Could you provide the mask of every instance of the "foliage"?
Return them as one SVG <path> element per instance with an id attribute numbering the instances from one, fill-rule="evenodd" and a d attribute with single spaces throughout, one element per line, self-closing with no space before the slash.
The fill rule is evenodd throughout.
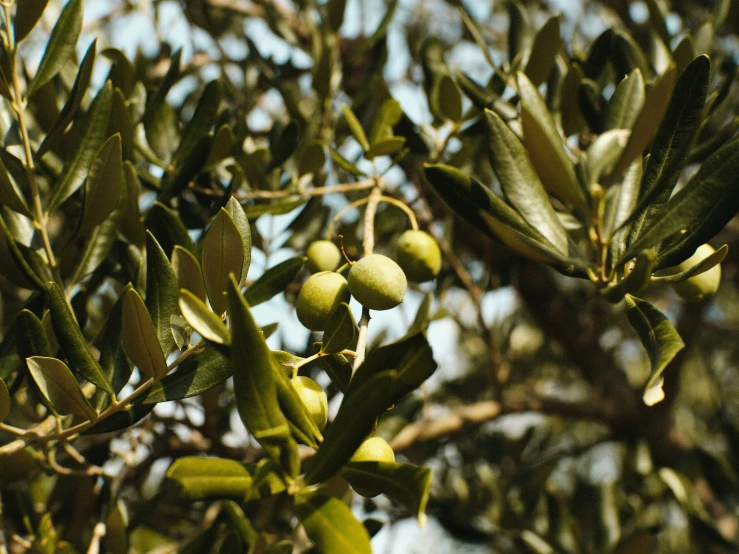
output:
<path id="1" fill-rule="evenodd" d="M 423 527 L 429 514 L 453 536 L 507 552 L 681 552 L 734 552 L 739 545 L 736 408 L 728 395 L 736 389 L 737 237 L 734 218 L 739 210 L 739 142 L 735 91 L 737 2 L 718 0 L 710 11 L 694 2 L 584 2 L 580 22 L 533 3 L 412 2 L 410 19 L 398 0 L 387 0 L 373 29 L 350 39 L 345 30 L 362 2 L 182 2 L 177 13 L 210 46 L 187 56 L 164 41 L 152 57 L 86 41 L 83 1 L 7 0 L 2 5 L 0 196 L 0 281 L 3 337 L 0 346 L 0 524 L 13 552 L 309 552 L 372 552 L 371 540 L 384 524 L 366 514 L 379 506 L 391 522 L 412 515 Z M 716 302 L 699 293 L 700 303 L 687 307 L 665 285 L 698 279 L 720 263 L 725 277 Z M 321 386 L 319 413 L 305 405 L 291 380 L 310 377 L 326 388 L 331 408 L 327 427 Z M 410 58 L 401 83 L 388 76 L 394 32 L 405 39 Z M 455 369 L 443 364 L 432 330 L 444 324 L 456 334 Z M 263 322 L 259 305 L 284 299 L 290 307 L 291 328 Z M 123 1 L 92 25 L 100 36 L 138 9 Z M 250 25 L 260 22 L 288 56 L 266 55 Z M 412 88 L 428 105 L 427 122 L 417 120 L 400 85 Z M 370 436 L 386 447 L 382 459 L 352 458 Z M 485 308 L 508 286 L 515 296 L 495 319 Z M 297 327 L 296 306 L 307 340 L 301 349 L 288 336 Z M 143 16 L 158 19 L 172 4 L 155 1 Z M 370 322 L 387 309 L 394 323 L 384 330 Z M 710 240 L 718 247 L 697 261 L 691 255 Z M 286 213 L 291 221 L 281 237 L 273 228 Z M 459 58 L 461 46 L 475 52 L 476 65 Z M 397 316 L 417 301 L 419 307 L 405 323 Z M 310 285 L 328 277 L 340 291 Z M 536 425 L 521 423 L 535 411 Z"/>

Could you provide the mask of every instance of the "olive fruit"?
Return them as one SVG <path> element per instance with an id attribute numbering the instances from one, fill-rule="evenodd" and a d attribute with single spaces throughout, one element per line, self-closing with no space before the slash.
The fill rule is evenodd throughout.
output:
<path id="1" fill-rule="evenodd" d="M 306 265 L 311 273 L 316 273 L 322 271 L 335 271 L 341 263 L 342 258 L 340 250 L 333 242 L 326 240 L 320 240 L 312 243 L 308 248 L 306 252 L 307 260 Z"/>
<path id="2" fill-rule="evenodd" d="M 719 287 L 721 278 L 721 268 L 719 263 L 709 270 L 694 276 L 684 281 L 672 284 L 674 290 L 685 300 L 689 302 L 699 302 L 704 300 L 716 293 Z M 704 244 L 697 248 L 694 254 L 675 268 L 675 272 L 681 272 L 689 269 L 716 251 L 710 245 Z"/>
<path id="3" fill-rule="evenodd" d="M 394 463 L 395 459 L 394 452 L 391 446 L 381 437 L 373 436 L 365 440 L 360 446 L 349 461 L 356 462 L 379 462 Z"/>
<path id="4" fill-rule="evenodd" d="M 297 316 L 302 325 L 311 330 L 318 331 L 324 330 L 330 316 L 340 303 L 349 301 L 350 297 L 346 279 L 338 273 L 328 271 L 324 271 L 315 274 L 308 278 L 302 287 L 295 304 Z"/>
<path id="5" fill-rule="evenodd" d="M 326 394 L 318 383 L 312 379 L 304 376 L 293 377 L 290 382 L 313 420 L 321 432 L 327 424 L 328 414 L 328 403 Z"/>
<path id="6" fill-rule="evenodd" d="M 372 310 L 389 310 L 402 302 L 407 288 L 407 282 L 405 274 L 398 264 L 386 256 L 378 254 L 372 254 L 361 259 L 351 267 L 348 277 L 348 286 L 352 296 L 363 306 Z"/>
<path id="7" fill-rule="evenodd" d="M 401 234 L 397 242 L 396 257 L 399 265 L 404 272 L 408 280 L 418 283 L 428 281 L 436 277 L 440 273 L 442 261 L 440 249 L 435 239 L 426 232 L 418 230 L 408 230 Z"/>

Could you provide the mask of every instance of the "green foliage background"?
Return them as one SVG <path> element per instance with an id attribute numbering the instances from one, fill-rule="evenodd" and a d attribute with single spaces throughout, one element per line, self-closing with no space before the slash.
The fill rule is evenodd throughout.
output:
<path id="1" fill-rule="evenodd" d="M 392 526 L 409 517 L 442 529 L 451 549 L 474 545 L 482 551 L 550 553 L 735 552 L 739 546 L 739 461 L 737 393 L 739 150 L 736 80 L 739 61 L 738 2 L 603 1 L 555 2 L 189 0 L 145 3 L 36 0 L 3 0 L 0 68 L 0 275 L 0 552 L 363 552 L 392 547 Z M 353 301 L 334 311 L 322 336 L 300 330 L 292 308 L 307 274 L 304 254 L 312 240 L 338 240 L 350 262 L 376 252 L 393 257 L 395 240 L 410 227 L 429 231 L 442 248 L 443 266 L 435 281 L 411 285 L 405 303 L 419 305 L 413 314 L 403 305 L 381 317 Z M 332 405 L 329 427 L 319 430 L 289 383 L 298 372 L 322 383 Z M 720 265 L 723 273 L 718 293 L 695 304 L 684 301 L 668 286 Z M 397 462 L 350 462 L 351 455 L 374 432 L 392 444 Z M 157 50 L 125 55 L 120 32 L 144 24 L 157 31 Z M 668 271 L 709 241 L 717 251 L 686 272 Z M 187 55 L 166 41 L 172 20 L 187 30 Z M 429 550 L 421 530 L 418 545 L 398 540 L 393 551 Z M 290 314 L 263 321 L 259 305 L 283 307 Z"/>

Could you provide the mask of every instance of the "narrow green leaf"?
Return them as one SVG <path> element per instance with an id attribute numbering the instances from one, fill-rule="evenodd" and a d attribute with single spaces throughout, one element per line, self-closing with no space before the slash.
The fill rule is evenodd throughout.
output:
<path id="1" fill-rule="evenodd" d="M 146 250 L 147 260 L 146 298 L 145 303 L 158 337 L 165 358 L 171 353 L 175 345 L 174 336 L 172 335 L 170 323 L 172 315 L 179 315 L 179 289 L 175 273 L 164 252 L 151 233 L 147 232 Z"/>
<path id="2" fill-rule="evenodd" d="M 636 69 L 623 79 L 619 84 L 610 99 L 604 123 L 604 129 L 608 130 L 615 129 L 632 129 L 641 111 L 644 104 L 646 95 L 644 81 L 640 69 Z"/>
<path id="3" fill-rule="evenodd" d="M 451 77 L 446 73 L 441 75 L 436 79 L 432 93 L 432 104 L 436 106 L 438 111 L 438 115 L 442 116 L 445 119 L 455 122 L 461 121 L 463 113 L 462 110 L 462 95 L 457 85 Z"/>
<path id="4" fill-rule="evenodd" d="M 308 202 L 308 198 L 304 196 L 291 196 L 283 198 L 277 199 L 267 203 L 262 203 L 249 206 L 244 210 L 246 216 L 250 219 L 255 219 L 261 215 L 269 214 L 272 215 L 282 215 L 290 212 L 302 206 Z"/>
<path id="5" fill-rule="evenodd" d="M 523 220 L 519 214 L 479 182 L 458 170 L 449 166 L 441 165 L 426 165 L 425 175 L 432 188 L 457 215 L 489 236 L 496 238 L 518 253 L 528 258 L 550 264 L 569 275 L 584 266 L 584 261 L 562 256 L 545 237 Z"/>
<path id="6" fill-rule="evenodd" d="M 193 254 L 188 250 L 178 245 L 175 245 L 172 254 L 171 264 L 176 275 L 179 288 L 186 290 L 203 302 L 207 301 L 207 296 L 201 268 L 199 263 Z"/>
<path id="7" fill-rule="evenodd" d="M 547 20 L 547 21 L 535 35 L 531 51 L 525 70 L 525 74 L 535 86 L 538 86 L 546 80 L 554 67 L 556 58 L 560 51 L 562 43 L 560 33 L 561 16 L 557 15 Z"/>
<path id="8" fill-rule="evenodd" d="M 10 233 L 5 224 L 2 217 L 0 217 L 0 271 L 5 278 L 16 286 L 27 289 L 32 289 L 36 288 L 43 290 L 44 284 L 31 268 L 24 262 L 14 238 Z"/>
<path id="9" fill-rule="evenodd" d="M 138 202 L 141 194 L 141 186 L 135 168 L 131 162 L 126 160 L 123 165 L 123 180 L 122 184 L 126 199 L 126 204 L 121 214 L 120 231 L 130 242 L 138 247 L 143 248 L 146 240 L 146 230 L 142 220 Z"/>
<path id="10" fill-rule="evenodd" d="M 51 347 L 46 331 L 42 322 L 34 313 L 24 308 L 16 318 L 17 346 L 19 355 L 23 359 L 34 356 L 53 357 L 54 353 Z"/>
<path id="11" fill-rule="evenodd" d="M 321 352 L 329 354 L 337 354 L 349 346 L 356 340 L 357 334 L 357 327 L 349 305 L 345 303 L 341 303 L 332 314 L 329 319 L 323 337 Z"/>
<path id="12" fill-rule="evenodd" d="M 665 72 L 656 79 L 654 83 L 647 91 L 643 106 L 632 128 L 632 134 L 619 162 L 613 171 L 613 175 L 618 175 L 625 171 L 636 157 L 640 157 L 651 142 L 659 125 L 663 120 L 675 79 L 675 68 L 672 64 Z"/>
<path id="13" fill-rule="evenodd" d="M 244 246 L 244 255 L 239 284 L 243 286 L 246 281 L 251 262 L 252 244 L 251 230 L 249 222 L 245 212 L 243 208 L 236 198 L 230 197 L 225 207 L 225 209 L 229 214 L 233 220 L 241 236 Z"/>
<path id="14" fill-rule="evenodd" d="M 548 191 L 562 200 L 580 208 L 587 208 L 587 203 L 584 193 L 578 185 L 573 166 L 566 153 L 562 139 L 547 107 L 533 83 L 522 73 L 518 73 L 517 80 L 522 109 L 521 118 L 525 143 L 532 163 L 544 186 Z"/>
<path id="15" fill-rule="evenodd" d="M 50 307 L 52 327 L 65 356 L 76 372 L 98 387 L 113 395 L 113 390 L 110 384 L 105 378 L 102 369 L 90 351 L 80 328 L 77 323 L 62 291 L 56 283 L 50 283 L 47 293 Z"/>
<path id="16" fill-rule="evenodd" d="M 114 392 L 118 394 L 129 381 L 132 370 L 132 365 L 125 352 L 121 338 L 122 334 L 123 304 L 131 285 L 129 283 L 122 292 L 110 312 L 104 326 L 95 343 L 100 351 L 99 363 L 106 380 L 111 383 Z"/>
<path id="17" fill-rule="evenodd" d="M 203 351 L 189 357 L 179 365 L 177 370 L 169 374 L 160 381 L 154 384 L 147 394 L 137 399 L 135 403 L 149 405 L 196 396 L 222 383 L 232 376 L 232 366 L 228 354 L 216 347 L 206 347 Z"/>
<path id="18" fill-rule="evenodd" d="M 545 190 L 534 169 L 523 145 L 498 115 L 486 109 L 485 120 L 490 140 L 488 151 L 491 164 L 500 182 L 505 197 L 527 223 L 539 231 L 560 253 L 565 254 L 568 248 L 567 233 L 556 214 Z"/>
<path id="19" fill-rule="evenodd" d="M 4 421 L 10 413 L 11 405 L 11 401 L 9 393 L 7 386 L 4 381 L 5 380 L 0 379 L 0 423 Z"/>
<path id="20" fill-rule="evenodd" d="M 32 30 L 40 19 L 48 3 L 48 0 L 24 0 L 16 4 L 16 14 L 13 22 L 14 36 L 16 43 L 20 43 Z"/>
<path id="21" fill-rule="evenodd" d="M 378 417 L 393 404 L 397 375 L 396 371 L 384 371 L 372 375 L 363 383 L 355 387 L 352 383 L 333 422 L 324 430 L 324 440 L 317 452 L 311 460 L 305 478 L 306 484 L 314 484 L 327 481 L 343 467 L 372 430 Z"/>
<path id="22" fill-rule="evenodd" d="M 214 167 L 227 158 L 232 155 L 236 141 L 236 137 L 232 127 L 228 124 L 223 124 L 216 130 L 208 157 L 204 167 L 209 169 Z"/>
<path id="23" fill-rule="evenodd" d="M 78 383 L 67 366 L 62 361 L 52 358 L 36 356 L 28 358 L 26 362 L 31 375 L 41 391 L 59 415 L 78 415 L 92 421 L 97 420 L 97 412 L 92 408 L 82 392 Z"/>
<path id="24" fill-rule="evenodd" d="M 578 64 L 571 64 L 560 89 L 560 109 L 561 121 L 564 135 L 568 137 L 574 134 L 581 132 L 585 127 L 586 123 L 580 110 L 578 95 L 579 86 L 584 77 L 582 70 Z"/>
<path id="25" fill-rule="evenodd" d="M 239 290 L 237 282 L 232 277 L 228 292 L 228 304 L 232 333 L 231 359 L 238 411 L 245 426 L 256 440 L 264 447 L 270 457 L 281 465 L 289 476 L 294 477 L 298 475 L 300 464 L 296 444 L 290 434 L 288 422 L 281 410 L 278 401 L 273 362 L 270 351 L 261 331 L 254 320 L 248 305 Z"/>
<path id="26" fill-rule="evenodd" d="M 167 365 L 165 357 L 159 344 L 158 338 L 145 304 L 137 292 L 132 288 L 127 293 L 123 303 L 122 326 L 122 338 L 124 347 L 128 355 L 141 372 L 151 378 L 158 380 L 164 377 L 167 373 Z"/>
<path id="27" fill-rule="evenodd" d="M 613 64 L 619 76 L 628 74 L 635 69 L 639 69 L 643 75 L 648 73 L 649 66 L 642 50 L 633 38 L 625 32 L 621 31 L 615 31 L 612 45 L 611 58 Z"/>
<path id="28" fill-rule="evenodd" d="M 674 327 L 662 313 L 649 303 L 636 297 L 627 294 L 625 298 L 627 306 L 627 316 L 632 326 L 636 331 L 648 354 L 652 367 L 650 375 L 645 385 L 643 399 L 646 405 L 652 406 L 664 399 L 664 393 L 662 389 L 664 369 L 676 355 L 685 345 Z"/>
<path id="29" fill-rule="evenodd" d="M 126 429 L 134 425 L 146 417 L 153 409 L 155 405 L 133 405 L 115 413 L 110 416 L 100 420 L 94 425 L 81 433 L 83 435 L 108 434 Z"/>
<path id="30" fill-rule="evenodd" d="M 533 33 L 525 7 L 517 0 L 513 0 L 507 3 L 510 22 L 507 40 L 508 44 L 508 61 L 512 65 L 518 56 L 530 48 L 533 40 Z"/>
<path id="31" fill-rule="evenodd" d="M 219 80 L 215 80 L 208 83 L 205 87 L 199 100 L 194 113 L 172 158 L 172 163 L 177 164 L 186 159 L 192 154 L 193 150 L 197 145 L 202 136 L 208 134 L 211 130 L 215 121 L 223 94 L 223 87 Z"/>
<path id="32" fill-rule="evenodd" d="M 657 246 L 664 240 L 679 232 L 686 231 L 686 234 L 669 247 L 674 257 L 679 257 L 676 252 L 682 253 L 689 250 L 688 255 L 698 246 L 708 241 L 730 221 L 739 210 L 739 187 L 736 182 L 739 175 L 739 138 L 720 149 L 704 162 L 696 175 L 681 189 L 674 195 L 652 221 L 650 226 L 629 246 L 620 259 L 619 264 L 623 263 L 640 250 Z M 666 256 L 660 258 L 658 267 L 675 264 Z"/>
<path id="33" fill-rule="evenodd" d="M 320 430 L 287 377 L 284 370 L 276 361 L 277 357 L 273 356 L 273 368 L 279 406 L 287 421 L 294 437 L 301 442 L 316 449 L 323 438 Z"/>
<path id="34" fill-rule="evenodd" d="M 627 144 L 631 131 L 624 129 L 612 129 L 600 134 L 596 140 L 590 145 L 587 151 L 587 159 L 586 168 L 589 184 L 601 183 L 612 171 L 616 164 L 619 160 L 623 151 Z"/>
<path id="35" fill-rule="evenodd" d="M 430 489 L 432 475 L 429 468 L 400 463 L 370 462 L 350 462 L 340 473 L 354 488 L 362 491 L 361 495 L 371 497 L 380 494 L 384 494 L 393 500 L 407 507 L 418 519 L 422 525 L 425 520 L 425 509 Z"/>
<path id="36" fill-rule="evenodd" d="M 417 333 L 394 343 L 378 348 L 370 352 L 364 362 L 356 371 L 350 384 L 349 393 L 370 380 L 372 376 L 379 374 L 388 369 L 393 369 L 397 375 L 391 402 L 392 405 L 417 388 L 434 373 L 438 366 L 435 361 L 428 341 L 423 333 Z"/>
<path id="37" fill-rule="evenodd" d="M 154 236 L 167 256 L 171 256 L 174 246 L 178 245 L 186 249 L 192 253 L 196 252 L 191 238 L 181 219 L 177 213 L 160 202 L 155 202 L 147 214 L 145 220 L 146 227 Z"/>
<path id="38" fill-rule="evenodd" d="M 330 29 L 335 32 L 338 32 L 343 23 L 346 5 L 346 0 L 328 0 L 326 5 L 327 21 Z"/>
<path id="39" fill-rule="evenodd" d="M 369 139 L 369 143 L 373 146 L 380 142 L 384 141 L 393 137 L 393 128 L 402 118 L 403 112 L 399 102 L 393 98 L 389 98 L 383 103 L 374 119 Z"/>
<path id="40" fill-rule="evenodd" d="M 180 289 L 179 305 L 181 313 L 190 326 L 204 338 L 213 342 L 227 346 L 231 344 L 231 335 L 230 331 L 223 322 L 203 301 L 186 289 Z"/>
<path id="41" fill-rule="evenodd" d="M 249 286 L 244 294 L 244 297 L 248 304 L 252 307 L 267 301 L 276 295 L 285 291 L 288 285 L 292 282 L 303 267 L 307 258 L 301 256 L 297 256 L 284 261 L 271 268 L 267 269 L 259 279 Z"/>
<path id="42" fill-rule="evenodd" d="M 80 64 L 73 86 L 65 103 L 62 109 L 49 130 L 44 137 L 35 155 L 37 159 L 41 159 L 45 152 L 55 145 L 74 118 L 79 109 L 90 84 L 94 62 L 95 61 L 97 40 L 95 38 L 88 48 Z"/>
<path id="43" fill-rule="evenodd" d="M 83 10 L 84 4 L 83 0 L 70 0 L 62 10 L 48 40 L 45 51 L 35 75 L 28 88 L 26 95 L 31 95 L 49 81 L 62 69 L 69 59 L 74 56 L 83 21 Z"/>
<path id="44" fill-rule="evenodd" d="M 78 142 L 74 147 L 72 156 L 66 163 L 53 191 L 46 210 L 52 213 L 68 198 L 77 191 L 84 182 L 94 158 L 106 138 L 113 93 L 111 84 L 109 80 L 100 90 L 85 116 L 80 130 Z"/>
<path id="45" fill-rule="evenodd" d="M 405 145 L 406 139 L 403 137 L 392 137 L 372 145 L 369 150 L 365 153 L 365 157 L 370 160 L 380 156 L 387 156 L 399 152 Z"/>
<path id="46" fill-rule="evenodd" d="M 643 163 L 641 157 L 637 157 L 627 171 L 621 184 L 613 185 L 607 190 L 603 232 L 604 237 L 611 239 L 611 256 L 613 260 L 618 260 L 625 247 L 625 241 L 628 229 L 624 228 L 617 231 L 627 220 L 637 205 L 640 186 L 643 170 Z"/>
<path id="47" fill-rule="evenodd" d="M 195 501 L 228 498 L 240 501 L 245 499 L 253 483 L 253 478 L 246 468 L 240 463 L 234 460 L 219 458 L 208 458 L 190 456 L 176 459 L 166 472 L 166 478 L 176 483 L 188 500 Z"/>
<path id="48" fill-rule="evenodd" d="M 632 229 L 632 234 L 637 240 L 642 231 L 646 231 L 655 214 L 669 199 L 686 159 L 702 118 L 710 74 L 710 62 L 707 56 L 700 56 L 691 62 L 685 69 L 676 83 L 668 108 L 656 134 L 642 180 L 640 201 L 635 213 L 639 215 Z"/>
<path id="49" fill-rule="evenodd" d="M 217 315 L 223 314 L 227 308 L 226 292 L 229 284 L 229 275 L 233 273 L 238 283 L 241 282 L 241 275 L 244 259 L 244 244 L 239 230 L 230 215 L 225 209 L 221 208 L 207 232 L 203 241 L 202 258 L 203 276 L 210 303 Z"/>
<path id="50" fill-rule="evenodd" d="M 661 282 L 678 283 L 700 274 L 706 272 L 722 262 L 725 258 L 729 250 L 728 245 L 724 245 L 717 250 L 688 269 L 675 274 L 660 276 L 655 276 L 651 279 L 656 282 Z"/>
<path id="51" fill-rule="evenodd" d="M 321 554 L 371 554 L 372 550 L 369 535 L 366 529 L 354 516 L 350 508 L 337 498 L 320 494 L 315 494 L 301 498 L 296 502 L 295 510 L 308 536 Z"/>
<path id="52" fill-rule="evenodd" d="M 121 136 L 117 134 L 109 138 L 98 151 L 91 165 L 84 189 L 84 200 L 80 224 L 77 234 L 83 236 L 106 220 L 119 203 L 122 174 L 122 161 Z"/>
<path id="53" fill-rule="evenodd" d="M 33 216 L 30 211 L 22 193 L 10 177 L 1 158 L 0 161 L 0 203 L 17 212 L 33 220 Z"/>
<path id="54" fill-rule="evenodd" d="M 355 176 L 366 176 L 366 173 L 347 160 L 332 147 L 328 147 L 330 155 L 334 163 L 346 171 Z"/>
<path id="55" fill-rule="evenodd" d="M 352 134 L 359 144 L 362 149 L 366 152 L 370 149 L 370 145 L 363 128 L 350 106 L 344 104 L 342 107 L 343 116 Z"/>

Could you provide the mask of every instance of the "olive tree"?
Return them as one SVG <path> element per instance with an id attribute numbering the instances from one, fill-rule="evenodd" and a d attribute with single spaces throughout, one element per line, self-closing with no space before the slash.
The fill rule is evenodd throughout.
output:
<path id="1" fill-rule="evenodd" d="M 0 199 L 0 286 L 3 292 L 0 355 L 0 548 L 13 552 L 372 552 L 371 540 L 385 525 L 412 516 L 422 529 L 429 515 L 451 536 L 505 552 L 635 552 L 734 552 L 738 544 L 737 411 L 732 402 L 739 352 L 732 337 L 738 317 L 735 215 L 739 212 L 739 120 L 736 115 L 737 3 L 581 2 L 579 15 L 535 3 L 294 1 L 110 3 L 109 11 L 85 23 L 84 1 L 2 0 Z M 112 37 L 135 15 L 161 33 L 155 53 L 128 57 Z M 174 10 L 188 32 L 189 54 L 169 44 L 160 18 Z M 398 77 L 389 74 L 401 50 L 409 55 Z M 260 305 L 289 310 L 287 326 L 276 314 Z M 280 45 L 278 53 L 265 54 L 264 37 Z M 432 332 L 444 324 L 456 339 Z"/>

